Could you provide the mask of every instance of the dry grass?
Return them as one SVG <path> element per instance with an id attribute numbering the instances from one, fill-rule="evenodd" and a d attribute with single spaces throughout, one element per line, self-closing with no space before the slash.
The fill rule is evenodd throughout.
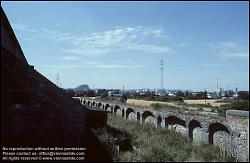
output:
<path id="1" fill-rule="evenodd" d="M 166 104 L 175 106 L 177 105 L 170 102 L 166 102 L 154 101 L 143 100 L 133 99 L 129 99 L 128 98 L 127 103 L 136 105 L 145 106 L 150 106 L 150 105 L 155 103 Z M 222 105 L 228 104 L 223 102 L 218 103 L 220 102 L 215 102 L 218 100 L 213 100 L 207 99 L 206 101 L 207 105 L 209 102 L 211 106 L 215 106 L 220 107 Z M 184 100 L 185 103 L 188 104 L 192 105 L 195 104 L 205 104 L 205 101 L 203 100 Z"/>
<path id="2" fill-rule="evenodd" d="M 221 107 L 219 106 L 224 105 L 228 103 L 219 102 L 221 103 L 215 102 L 218 100 L 207 99 L 206 102 L 207 105 L 209 102 L 211 106 L 216 106 Z M 205 104 L 205 100 L 185 100 L 183 101 L 187 104 Z"/>
<path id="3" fill-rule="evenodd" d="M 136 105 L 145 106 L 150 106 L 150 104 L 157 103 L 166 104 L 170 104 L 166 102 L 154 101 L 141 100 L 133 99 L 129 99 L 128 98 L 127 103 Z"/>

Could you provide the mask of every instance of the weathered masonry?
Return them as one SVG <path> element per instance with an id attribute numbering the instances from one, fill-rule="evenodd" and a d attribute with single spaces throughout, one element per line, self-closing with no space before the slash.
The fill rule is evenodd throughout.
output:
<path id="1" fill-rule="evenodd" d="M 126 119 L 135 120 L 141 123 L 148 122 L 152 122 L 158 127 L 173 128 L 177 131 L 187 136 L 193 143 L 204 144 L 214 144 L 220 146 L 221 155 L 230 155 L 234 157 L 239 161 L 249 161 L 249 112 L 245 111 L 233 110 L 228 110 L 225 118 L 219 117 L 212 117 L 201 115 L 197 115 L 186 111 L 180 112 L 171 111 L 165 110 L 157 111 L 152 108 L 141 107 L 122 103 L 117 103 L 78 97 L 78 98 L 83 105 L 94 109 L 98 109 L 107 111 L 113 114 L 119 115 Z"/>

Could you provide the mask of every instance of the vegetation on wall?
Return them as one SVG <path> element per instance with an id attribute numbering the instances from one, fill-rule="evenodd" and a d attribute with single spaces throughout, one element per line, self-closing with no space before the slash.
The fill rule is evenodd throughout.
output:
<path id="1" fill-rule="evenodd" d="M 114 160 L 118 161 L 127 162 L 139 161 L 144 162 L 151 162 L 149 161 L 158 162 L 166 162 L 171 161 L 175 162 L 186 161 L 234 161 L 234 159 L 230 157 L 224 158 L 220 156 L 219 148 L 215 146 L 196 146 L 189 142 L 186 137 L 182 136 L 182 135 L 171 130 L 155 128 L 155 126 L 149 123 L 141 124 L 135 121 L 124 120 L 121 116 L 109 115 L 108 120 L 108 125 L 132 136 L 132 140 L 133 150 L 130 150 L 122 152 L 118 152 L 113 149 L 117 149 L 117 145 L 109 149 L 115 153 L 111 156 L 115 156 Z M 111 144 L 115 145 L 111 142 L 116 138 L 105 135 L 105 139 L 101 139 L 103 143 Z"/>

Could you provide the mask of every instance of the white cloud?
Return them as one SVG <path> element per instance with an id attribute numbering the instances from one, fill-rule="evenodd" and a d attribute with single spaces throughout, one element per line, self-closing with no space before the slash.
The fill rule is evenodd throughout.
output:
<path id="1" fill-rule="evenodd" d="M 225 65 L 221 63 L 205 63 L 207 64 L 203 64 L 203 66 L 213 67 L 217 67 Z"/>
<path id="2" fill-rule="evenodd" d="M 247 53 L 242 53 L 238 52 L 240 53 L 228 52 L 230 53 L 224 53 L 224 56 L 230 58 L 244 58 L 249 57 L 249 53 L 245 52 Z"/>
<path id="3" fill-rule="evenodd" d="M 116 27 L 115 29 L 102 32 L 98 32 L 87 34 L 82 35 L 74 40 L 72 40 L 73 48 L 67 49 L 62 52 L 66 53 L 71 52 L 71 53 L 80 55 L 89 56 L 100 56 L 114 51 L 135 50 L 145 51 L 144 52 L 157 54 L 158 53 L 167 53 L 171 52 L 170 48 L 165 46 L 156 45 L 155 43 L 144 43 L 147 41 L 152 41 L 152 39 L 162 39 L 167 37 L 163 30 L 155 27 L 147 27 L 137 26 L 135 27 Z"/>
<path id="4" fill-rule="evenodd" d="M 36 32 L 40 36 L 50 38 L 48 39 L 66 43 L 69 48 L 61 49 L 60 52 L 65 54 L 69 53 L 73 55 L 93 57 L 99 57 L 105 55 L 109 53 L 122 51 L 127 50 L 138 50 L 146 53 L 161 54 L 166 54 L 171 52 L 170 48 L 165 45 L 160 45 L 156 43 L 163 39 L 167 38 L 166 32 L 162 29 L 158 27 L 145 27 L 141 26 L 129 27 L 116 27 L 113 29 L 105 31 L 92 33 L 82 34 L 78 36 L 75 36 L 68 32 L 60 32 L 56 30 L 50 30 L 43 28 L 33 29 L 23 24 L 15 24 L 16 30 L 21 30 L 27 32 Z M 67 60 L 73 59 L 71 58 L 61 58 Z"/>
<path id="5" fill-rule="evenodd" d="M 80 59 L 78 57 L 74 56 L 63 56 L 62 58 L 63 60 L 67 60 L 74 61 Z"/>
<path id="6" fill-rule="evenodd" d="M 142 68 L 145 66 L 141 65 L 125 65 L 111 64 L 100 64 L 102 65 L 97 65 L 93 67 L 100 68 L 124 68 L 128 69 L 129 68 L 133 69 L 138 68 Z"/>
<path id="7" fill-rule="evenodd" d="M 159 46 L 147 44 L 136 44 L 129 46 L 128 49 L 137 50 L 145 51 L 151 53 L 169 53 L 173 50 L 169 49 L 171 48 Z"/>
<path id="8" fill-rule="evenodd" d="M 74 64 L 62 65 L 43 65 L 43 67 L 51 69 L 71 69 L 87 67 L 89 68 L 93 68 L 110 69 L 135 69 L 142 68 L 145 66 L 143 65 L 135 64 L 137 65 L 129 64 L 105 64 L 98 62 L 87 62 L 83 64 L 77 64 L 79 65 Z"/>
<path id="9" fill-rule="evenodd" d="M 249 57 L 249 51 L 248 46 L 246 49 L 240 42 L 232 41 L 224 41 L 226 42 L 221 42 L 210 44 L 209 45 L 209 46 L 218 50 L 218 54 L 223 57 L 226 58 L 245 58 Z"/>
<path id="10" fill-rule="evenodd" d="M 40 32 L 44 35 L 42 36 L 50 37 L 48 38 L 53 39 L 59 41 L 71 41 L 76 39 L 77 38 L 73 36 L 69 33 L 65 32 L 61 32 L 53 30 L 49 30 L 42 28 L 38 31 Z"/>
<path id="11" fill-rule="evenodd" d="M 22 31 L 27 32 L 37 32 L 37 30 L 33 29 L 26 25 L 21 23 L 13 23 L 12 26 L 14 30 Z"/>

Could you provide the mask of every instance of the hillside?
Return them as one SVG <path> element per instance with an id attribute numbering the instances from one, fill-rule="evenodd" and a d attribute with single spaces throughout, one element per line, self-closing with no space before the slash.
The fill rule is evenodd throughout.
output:
<path id="1" fill-rule="evenodd" d="M 90 90 L 89 86 L 87 84 L 83 84 L 81 85 L 80 85 L 75 88 L 74 89 L 75 92 L 88 91 Z"/>
<path id="2" fill-rule="evenodd" d="M 90 130 L 91 122 L 88 121 L 89 111 L 86 107 L 82 106 L 79 101 L 77 101 L 68 96 L 64 90 L 59 88 L 40 73 L 34 69 L 34 66 L 29 65 L 18 42 L 6 16 L 2 8 L 1 9 L 1 149 L 4 147 L 85 147 L 87 150 L 85 157 L 86 161 L 112 161 L 109 156 L 100 143 Z M 95 156 L 98 152 L 98 157 Z"/>

